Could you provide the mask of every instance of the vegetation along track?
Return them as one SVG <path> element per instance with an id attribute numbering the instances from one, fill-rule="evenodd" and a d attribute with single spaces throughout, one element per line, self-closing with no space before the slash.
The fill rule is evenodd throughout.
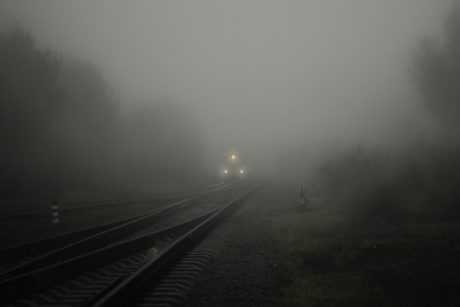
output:
<path id="1" fill-rule="evenodd" d="M 90 251 L 85 253 L 30 272 L 18 275 L 0 282 L 0 290 L 2 294 L 2 303 L 8 306 L 34 306 L 51 305 L 68 306 L 97 304 L 120 285 L 125 285 L 124 281 L 133 276 L 137 276 L 139 271 L 145 272 L 146 268 L 160 264 L 154 260 L 161 258 L 164 263 L 166 251 L 177 250 L 178 243 L 174 238 L 179 237 L 183 242 L 186 231 L 193 230 L 197 233 L 204 234 L 203 230 L 195 229 L 207 229 L 222 217 L 236 203 L 240 202 L 252 188 L 248 186 L 241 186 L 228 189 L 202 197 L 196 207 L 201 207 L 202 210 L 188 210 L 189 218 L 185 212 L 178 223 L 178 217 L 167 219 L 154 229 L 149 232 L 139 233 L 135 236 L 128 236 L 124 239 L 104 247 L 94 248 Z M 239 195 L 244 191 L 243 197 Z M 191 239 L 185 239 L 190 243 Z"/>
<path id="2" fill-rule="evenodd" d="M 213 193 L 225 188 L 225 185 L 204 190 L 200 190 L 180 200 L 136 216 L 63 234 L 17 245 L 1 250 L 0 251 L 0 279 L 5 279 L 16 275 L 35 270 L 58 261 L 91 249 L 101 244 L 107 244 L 116 239 L 118 235 L 123 235 L 124 231 L 142 229 L 142 225 L 146 223 L 151 223 L 172 214 L 180 211 L 202 197 Z"/>

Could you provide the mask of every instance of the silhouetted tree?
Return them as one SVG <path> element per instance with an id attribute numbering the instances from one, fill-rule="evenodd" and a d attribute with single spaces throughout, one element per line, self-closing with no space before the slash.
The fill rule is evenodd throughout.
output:
<path id="1" fill-rule="evenodd" d="M 425 39 L 419 43 L 414 59 L 414 77 L 417 88 L 424 98 L 425 107 L 440 121 L 450 128 L 458 129 L 460 126 L 460 3 L 453 6 L 446 22 L 444 44 L 439 44 L 432 40 Z"/>
<path id="2" fill-rule="evenodd" d="M 98 195 L 145 186 L 167 179 L 175 180 L 195 175 L 200 169 L 203 153 L 202 139 L 195 124 L 188 115 L 170 104 L 166 105 L 150 104 L 146 108 L 132 111 L 128 116 L 122 117 L 117 99 L 94 65 L 67 59 L 61 59 L 53 52 L 36 47 L 31 36 L 18 27 L 0 34 L 0 198 L 40 198 L 48 200 L 57 197 L 71 197 L 84 194 Z"/>
<path id="3" fill-rule="evenodd" d="M 45 182 L 48 177 L 44 170 L 51 170 L 49 162 L 55 158 L 57 142 L 50 131 L 53 119 L 59 113 L 64 102 L 64 92 L 56 83 L 59 71 L 60 63 L 56 54 L 46 50 L 41 50 L 36 47 L 31 36 L 19 28 L 13 28 L 0 35 L 0 162 L 2 168 L 0 172 L 1 192 L 8 194 L 16 194 L 30 191 L 32 185 L 37 190 L 41 188 L 39 182 Z M 40 176 L 42 180 L 35 180 Z"/>
<path id="4" fill-rule="evenodd" d="M 67 102 L 56 125 L 56 133 L 60 136 L 65 147 L 65 155 L 67 162 L 67 168 L 72 174 L 67 183 L 70 187 L 77 188 L 81 190 L 90 186 L 94 189 L 113 189 L 112 181 L 120 163 L 119 148 L 124 145 L 121 133 L 122 126 L 119 114 L 118 100 L 114 97 L 102 76 L 94 65 L 73 60 L 66 60 L 62 62 L 58 83 L 67 89 Z"/>

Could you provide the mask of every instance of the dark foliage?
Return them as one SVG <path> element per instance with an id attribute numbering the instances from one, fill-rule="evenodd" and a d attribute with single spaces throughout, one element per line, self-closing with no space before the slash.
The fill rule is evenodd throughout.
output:
<path id="1" fill-rule="evenodd" d="M 0 183 L 0 198 L 52 199 L 65 197 L 70 198 L 86 195 L 104 195 L 123 192 L 138 193 L 145 187 L 164 179 L 166 175 L 172 178 L 184 177 L 199 172 L 202 153 L 200 138 L 195 124 L 181 111 L 169 105 L 150 104 L 147 110 L 133 111 L 129 114 L 123 114 L 113 91 L 106 83 L 94 65 L 61 58 L 54 52 L 37 48 L 31 36 L 19 28 L 14 28 L 0 34 Z"/>
<path id="2" fill-rule="evenodd" d="M 419 152 L 414 157 L 402 157 L 386 155 L 358 147 L 347 153 L 336 156 L 324 163 L 318 175 L 318 180 L 326 192 L 336 196 L 339 203 L 343 203 L 351 212 L 365 221 L 373 223 L 378 220 L 385 222 L 397 223 L 409 220 L 413 217 L 427 214 L 433 218 L 457 218 L 460 214 L 460 194 L 457 187 L 460 177 L 460 149 L 454 146 L 438 144 Z"/>
<path id="3" fill-rule="evenodd" d="M 423 97 L 426 107 L 433 115 L 450 129 L 454 129 L 458 131 L 460 114 L 460 4 L 454 5 L 446 21 L 444 43 L 440 44 L 432 40 L 426 39 L 419 43 L 414 59 L 413 74 L 417 88 Z"/>
<path id="4" fill-rule="evenodd" d="M 57 85 L 60 63 L 56 55 L 49 51 L 37 50 L 30 35 L 15 27 L 0 36 L 0 148 L 2 193 L 11 194 L 20 194 L 42 190 L 44 185 L 52 184 L 50 179 L 53 168 L 51 162 L 56 161 L 56 157 L 61 145 L 52 130 L 52 125 L 59 114 L 65 101 L 64 91 Z"/>

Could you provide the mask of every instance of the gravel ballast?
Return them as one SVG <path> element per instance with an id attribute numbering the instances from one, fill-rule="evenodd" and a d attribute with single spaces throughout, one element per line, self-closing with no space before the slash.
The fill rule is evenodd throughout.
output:
<path id="1" fill-rule="evenodd" d="M 280 263 L 279 253 L 276 249 L 272 233 L 272 226 L 268 217 L 277 210 L 275 201 L 268 194 L 265 188 L 248 200 L 244 206 L 231 218 L 231 222 L 237 224 L 237 231 L 233 234 L 233 238 L 222 250 L 219 255 L 205 270 L 195 288 L 191 291 L 189 299 L 184 305 L 188 307 L 219 306 L 282 306 L 282 289 L 286 279 Z"/>

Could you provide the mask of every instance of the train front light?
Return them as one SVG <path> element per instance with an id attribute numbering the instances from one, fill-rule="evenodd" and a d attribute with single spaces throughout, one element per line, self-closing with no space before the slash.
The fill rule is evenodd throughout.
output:
<path id="1" fill-rule="evenodd" d="M 244 170 L 242 168 L 240 171 L 240 174 L 244 174 Z"/>

